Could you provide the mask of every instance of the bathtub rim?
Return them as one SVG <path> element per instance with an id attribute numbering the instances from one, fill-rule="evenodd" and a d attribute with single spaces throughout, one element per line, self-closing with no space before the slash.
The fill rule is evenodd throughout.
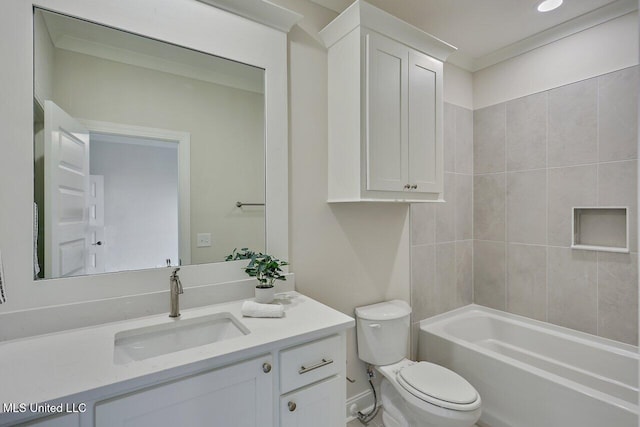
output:
<path id="1" fill-rule="evenodd" d="M 638 402 L 634 403 L 605 393 L 587 386 L 508 356 L 503 355 L 452 335 L 444 330 L 443 327 L 451 318 L 468 317 L 476 312 L 486 316 L 508 320 L 510 323 L 519 324 L 529 328 L 558 336 L 567 337 L 571 340 L 603 349 L 604 348 L 619 355 L 631 357 L 640 363 L 640 354 L 638 354 L 638 347 L 583 332 L 491 308 L 475 304 L 465 306 L 419 321 L 419 333 L 429 333 L 481 354 L 498 360 L 565 386 L 596 399 L 604 401 L 635 414 L 640 414 L 640 408 Z M 420 340 L 418 336 L 418 348 L 420 348 Z"/>

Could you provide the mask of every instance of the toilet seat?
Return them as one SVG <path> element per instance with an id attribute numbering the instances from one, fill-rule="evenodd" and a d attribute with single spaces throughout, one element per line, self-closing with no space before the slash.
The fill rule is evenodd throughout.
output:
<path id="1" fill-rule="evenodd" d="M 460 375 L 441 366 L 426 362 L 418 362 L 404 367 L 397 372 L 396 379 L 401 387 L 419 399 L 431 404 L 448 409 L 460 411 L 472 411 L 480 407 L 481 403 L 477 391 Z"/>

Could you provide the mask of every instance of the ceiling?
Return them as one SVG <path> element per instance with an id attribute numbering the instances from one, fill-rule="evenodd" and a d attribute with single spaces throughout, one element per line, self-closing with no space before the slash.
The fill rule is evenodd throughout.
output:
<path id="1" fill-rule="evenodd" d="M 481 69 L 540 46 L 630 12 L 638 8 L 638 0 L 564 0 L 564 4 L 556 10 L 545 13 L 538 12 L 536 7 L 540 0 L 366 0 L 370 3 L 431 34 L 457 47 L 458 51 L 450 57 L 449 61 L 470 71 Z M 337 12 L 344 11 L 354 0 L 310 0 Z"/>
<path id="2" fill-rule="evenodd" d="M 56 48 L 93 56 L 122 63 L 169 73 L 203 81 L 227 86 L 258 93 L 264 93 L 264 70 L 259 68 L 144 37 L 105 26 L 43 10 L 37 9 L 35 13 L 42 14 L 50 39 Z"/>

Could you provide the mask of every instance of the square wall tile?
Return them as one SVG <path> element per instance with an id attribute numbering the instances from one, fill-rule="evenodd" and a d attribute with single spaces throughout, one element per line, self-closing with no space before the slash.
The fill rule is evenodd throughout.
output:
<path id="1" fill-rule="evenodd" d="M 456 128 L 456 106 L 446 102 L 444 103 L 443 120 L 443 134 L 444 156 L 444 172 L 455 172 Z"/>
<path id="2" fill-rule="evenodd" d="M 639 67 L 635 66 L 598 77 L 598 114 L 599 124 L 598 128 L 599 134 L 599 161 L 637 159 L 638 122 Z"/>
<path id="3" fill-rule="evenodd" d="M 456 297 L 455 308 L 456 308 L 473 303 L 473 241 L 471 240 L 455 242 L 455 256 L 456 278 Z"/>
<path id="4" fill-rule="evenodd" d="M 473 179 L 473 175 L 455 174 L 455 240 L 467 240 L 473 238 Z"/>
<path id="5" fill-rule="evenodd" d="M 412 314 L 414 321 L 420 320 L 437 314 L 437 297 L 435 277 L 435 245 L 421 245 L 411 247 L 411 296 Z"/>
<path id="6" fill-rule="evenodd" d="M 434 203 L 415 203 L 410 206 L 411 220 L 411 244 L 414 245 L 435 244 L 435 237 L 436 219 L 435 215 L 436 207 Z"/>
<path id="7" fill-rule="evenodd" d="M 456 198 L 455 191 L 455 174 L 451 173 L 444 173 L 444 195 L 445 203 L 436 203 L 436 242 L 450 242 L 455 240 L 455 202 Z"/>
<path id="8" fill-rule="evenodd" d="M 474 262 L 474 302 L 478 304 L 501 310 L 505 310 L 505 299 L 506 293 L 505 274 L 506 262 L 505 243 L 499 242 L 492 242 L 475 240 L 473 252 Z"/>
<path id="9" fill-rule="evenodd" d="M 624 254 L 600 252 L 598 256 L 598 335 L 608 338 L 634 345 L 638 345 L 638 269 L 637 254 Z"/>
<path id="10" fill-rule="evenodd" d="M 519 98 L 506 103 L 507 171 L 546 168 L 547 145 L 547 91 Z"/>
<path id="11" fill-rule="evenodd" d="M 474 175 L 474 205 L 473 224 L 474 238 L 482 240 L 505 241 L 505 198 L 506 182 L 505 173 L 481 175 Z"/>
<path id="12" fill-rule="evenodd" d="M 553 167 L 576 165 L 596 162 L 598 157 L 597 136 L 597 82 L 595 78 L 582 81 L 548 91 L 548 166 Z"/>
<path id="13" fill-rule="evenodd" d="M 438 312 L 440 313 L 448 311 L 456 307 L 456 292 L 457 288 L 456 271 L 455 243 L 443 243 L 436 245 L 436 280 L 437 296 L 436 300 Z"/>
<path id="14" fill-rule="evenodd" d="M 505 129 L 506 115 L 505 103 L 501 103 L 496 105 L 479 109 L 474 111 L 473 136 L 474 151 L 473 155 L 474 173 L 486 173 L 501 172 L 505 170 L 505 161 L 506 139 Z"/>
<path id="15" fill-rule="evenodd" d="M 515 244 L 507 244 L 507 311 L 546 322 L 547 272 L 547 247 Z"/>
<path id="16" fill-rule="evenodd" d="M 474 148 L 473 144 L 474 140 L 473 129 L 473 111 L 462 107 L 457 106 L 455 107 L 456 133 L 456 138 L 455 173 L 472 174 L 473 172 L 473 152 Z"/>
<path id="17" fill-rule="evenodd" d="M 592 251 L 575 250 L 567 248 L 548 247 L 548 321 L 558 325 L 593 334 L 597 334 L 597 253 Z"/>
<path id="18" fill-rule="evenodd" d="M 597 200 L 597 165 L 589 165 L 576 167 L 558 168 L 552 168 L 548 170 L 548 215 L 547 240 L 549 245 L 569 247 L 571 243 L 572 229 L 571 230 L 572 207 L 587 206 L 596 206 Z"/>
<path id="19" fill-rule="evenodd" d="M 547 182 L 547 173 L 545 169 L 521 172 L 507 172 L 507 241 L 512 242 L 534 244 L 545 244 L 547 231 L 546 226 Z"/>
<path id="20" fill-rule="evenodd" d="M 628 210 L 630 250 L 637 253 L 637 161 L 635 160 L 598 164 L 598 200 L 599 206 L 629 206 Z"/>

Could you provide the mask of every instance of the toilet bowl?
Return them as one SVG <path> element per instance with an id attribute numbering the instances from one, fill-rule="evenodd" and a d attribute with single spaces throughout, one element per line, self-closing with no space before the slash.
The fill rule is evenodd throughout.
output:
<path id="1" fill-rule="evenodd" d="M 441 366 L 427 362 L 416 362 L 405 358 L 408 346 L 410 306 L 403 301 L 395 300 L 367 306 L 356 308 L 358 351 L 360 359 L 374 366 L 382 375 L 381 395 L 384 427 L 471 427 L 479 419 L 481 412 L 481 399 L 474 387 L 458 374 Z"/>

